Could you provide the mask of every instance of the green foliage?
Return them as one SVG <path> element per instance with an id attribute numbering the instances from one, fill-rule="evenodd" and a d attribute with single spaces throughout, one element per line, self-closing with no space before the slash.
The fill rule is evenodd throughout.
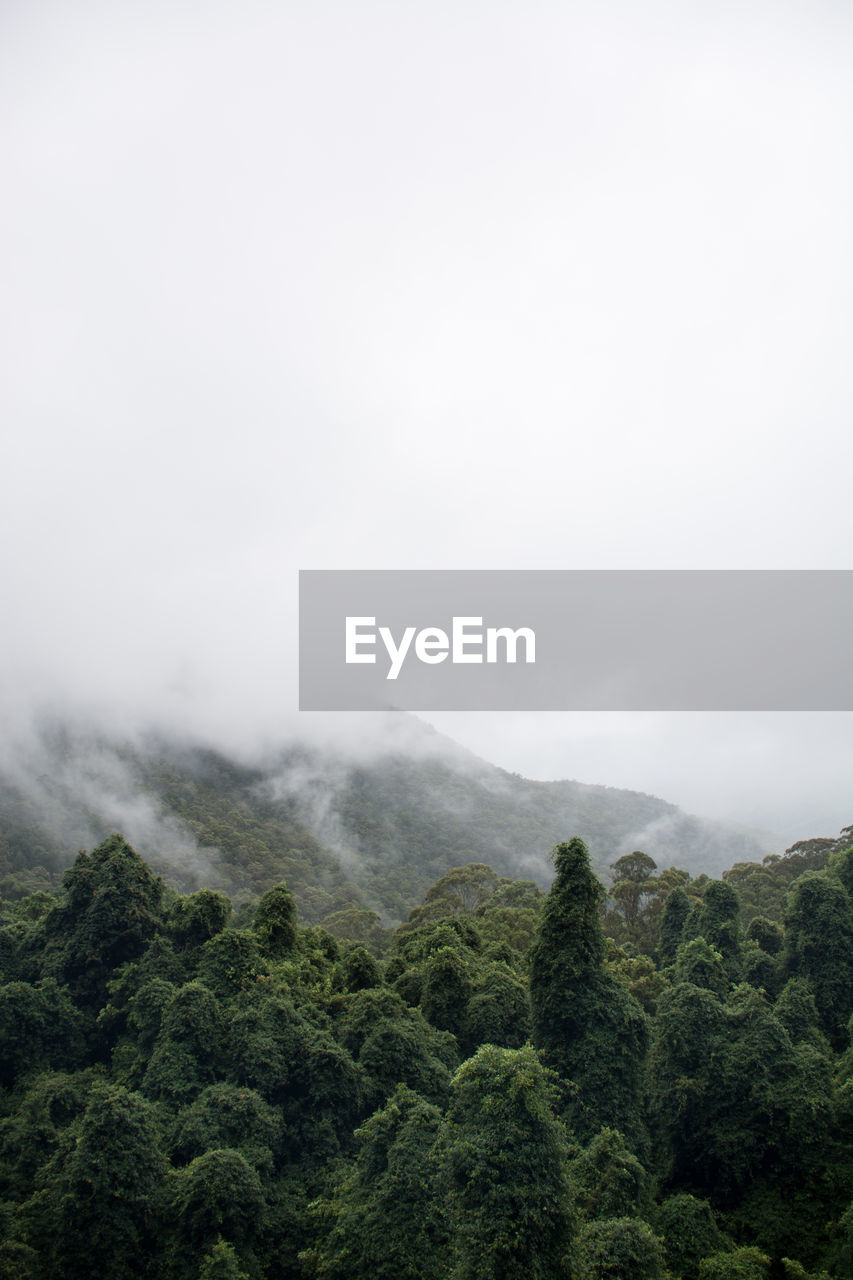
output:
<path id="1" fill-rule="evenodd" d="M 750 921 L 745 934 L 746 939 L 754 942 L 767 954 L 771 956 L 778 956 L 782 949 L 784 940 L 783 931 L 778 923 L 763 916 L 755 916 Z"/>
<path id="2" fill-rule="evenodd" d="M 192 982 L 177 990 L 163 1011 L 161 1024 L 141 1086 L 144 1095 L 177 1106 L 185 1104 L 204 1087 L 214 1082 L 221 1061 L 223 1036 L 223 1018 L 219 1003 L 213 993 L 200 982 Z"/>
<path id="3" fill-rule="evenodd" d="M 701 901 L 694 906 L 684 926 L 683 939 L 688 941 L 701 937 L 721 956 L 724 970 L 729 982 L 740 981 L 741 971 L 740 901 L 737 891 L 729 881 L 724 880 L 712 881 L 705 885 Z"/>
<path id="4" fill-rule="evenodd" d="M 254 929 L 265 955 L 276 958 L 280 958 L 294 951 L 296 940 L 296 909 L 293 897 L 283 883 L 267 891 L 261 898 L 256 909 L 254 919 Z"/>
<path id="5" fill-rule="evenodd" d="M 710 1203 L 686 1193 L 678 1193 L 665 1198 L 654 1217 L 654 1225 L 664 1244 L 667 1265 L 671 1272 L 682 1280 L 697 1280 L 700 1262 L 711 1255 L 724 1252 L 731 1244 L 719 1228 Z"/>
<path id="6" fill-rule="evenodd" d="M 853 1008 L 853 922 L 849 898 L 843 884 L 833 876 L 818 872 L 807 872 L 795 881 L 786 901 L 785 922 L 785 976 L 806 978 L 811 983 L 822 1029 L 837 1050 L 846 1044 L 847 1023 Z"/>
<path id="7" fill-rule="evenodd" d="M 249 1280 L 248 1273 L 240 1269 L 238 1256 L 233 1245 L 225 1241 L 220 1237 L 204 1257 L 198 1272 L 198 1280 Z"/>
<path id="8" fill-rule="evenodd" d="M 8 1088 L 30 1071 L 43 1071 L 47 1068 L 71 1068 L 82 1063 L 84 1053 L 83 1018 L 71 1001 L 67 992 L 49 978 L 37 987 L 25 982 L 11 982 L 0 986 L 0 1084 Z"/>
<path id="9" fill-rule="evenodd" d="M 170 1219 L 173 1225 L 174 1237 L 170 1250 L 172 1266 L 179 1273 L 188 1271 L 190 1261 L 213 1252 L 220 1239 L 225 1239 L 238 1250 L 241 1261 L 248 1258 L 253 1263 L 251 1248 L 264 1223 L 266 1204 L 259 1176 L 240 1151 L 227 1148 L 212 1148 L 174 1175 L 170 1199 Z"/>
<path id="10" fill-rule="evenodd" d="M 675 959 L 676 953 L 683 936 L 685 924 L 690 913 L 690 901 L 687 894 L 681 886 L 677 886 L 668 895 L 665 901 L 660 928 L 658 950 L 662 963 L 671 964 Z"/>
<path id="11" fill-rule="evenodd" d="M 159 1252 L 160 1205 L 165 1183 L 165 1163 L 158 1149 L 158 1132 L 153 1113 L 143 1099 L 114 1085 L 95 1084 L 83 1117 L 72 1123 L 73 1141 L 62 1143 L 44 1171 L 43 1187 L 24 1208 L 25 1242 L 40 1252 L 49 1274 L 57 1280 L 91 1280 L 93 1259 L 97 1259 L 97 1273 L 106 1280 L 122 1280 L 149 1275 Z"/>
<path id="12" fill-rule="evenodd" d="M 163 885 L 121 835 L 113 835 L 90 853 L 81 852 L 63 878 L 64 898 L 46 917 L 44 927 L 48 943 L 45 953 L 45 971 L 68 984 L 76 1001 L 85 1008 L 96 1012 L 105 1002 L 108 978 L 123 964 L 140 957 L 162 921 Z"/>
<path id="13" fill-rule="evenodd" d="M 576 837 L 553 851 L 557 874 L 543 911 L 540 930 L 531 954 L 530 989 L 534 1042 L 553 1069 L 576 1086 L 569 1114 L 572 1127 L 587 1137 L 605 1124 L 614 1125 L 634 1138 L 640 1138 L 640 1094 L 648 1034 L 645 1014 L 626 988 L 604 971 L 605 944 L 599 914 L 603 891 L 590 870 L 586 845 Z"/>
<path id="14" fill-rule="evenodd" d="M 743 1247 L 730 1252 L 718 1253 L 702 1261 L 699 1266 L 698 1276 L 699 1280 L 771 1280 L 770 1259 L 754 1247 Z"/>
<path id="15" fill-rule="evenodd" d="M 212 1148 L 229 1148 L 240 1151 L 250 1165 L 262 1173 L 271 1171 L 274 1153 L 278 1152 L 282 1131 L 282 1118 L 279 1111 L 271 1107 L 254 1090 L 223 1082 L 205 1088 L 194 1101 L 179 1113 L 167 1137 L 167 1146 L 174 1162 L 184 1165 Z"/>
<path id="16" fill-rule="evenodd" d="M 531 1027 L 529 1001 L 526 986 L 505 963 L 492 962 L 480 966 L 473 981 L 465 1018 L 465 1048 L 469 1054 L 482 1044 L 488 1043 L 510 1048 L 520 1048 L 529 1038 Z"/>
<path id="17" fill-rule="evenodd" d="M 649 1175 L 627 1145 L 619 1131 L 604 1127 L 592 1140 L 587 1147 L 579 1151 L 571 1160 L 570 1171 L 574 1204 L 577 1212 L 584 1221 L 630 1217 L 646 1217 L 651 1207 L 651 1191 Z"/>
<path id="18" fill-rule="evenodd" d="M 578 1274 L 586 1280 L 660 1280 L 669 1280 L 665 1266 L 662 1243 L 646 1222 L 632 1216 L 588 1223 L 583 1228 L 579 1236 L 575 1252 Z"/>
<path id="19" fill-rule="evenodd" d="M 798 1197 L 797 1213 L 788 1210 L 785 1224 L 777 1217 L 773 1230 L 788 1230 L 791 1238 L 810 1230 L 808 1197 L 802 1189 L 822 1165 L 834 1122 L 829 1062 L 808 1045 L 795 1046 L 763 997 L 747 986 L 736 989 L 726 1006 L 710 992 L 682 983 L 661 999 L 656 1038 L 650 1059 L 650 1110 L 668 1186 L 707 1197 L 714 1205 L 731 1207 L 760 1190 L 765 1203 L 761 1216 L 769 1221 L 767 1203 Z M 761 1235 L 759 1215 L 755 1206 L 746 1216 Z"/>
<path id="20" fill-rule="evenodd" d="M 72 1074 L 48 1073 L 30 1079 L 14 1110 L 0 1122 L 0 1196 L 20 1203 L 33 1191 L 37 1174 L 57 1152 L 65 1129 L 85 1111 L 93 1081 L 90 1072 Z"/>
<path id="21" fill-rule="evenodd" d="M 451 1072 L 459 1064 L 455 1041 L 449 1033 L 438 1031 L 427 1023 L 420 1010 L 408 1008 L 397 992 L 373 989 L 362 991 L 348 998 L 340 1014 L 338 1029 L 339 1039 L 364 1071 L 368 1098 L 372 1104 L 379 1105 L 393 1093 L 398 1084 L 405 1084 L 432 1102 L 443 1104 L 448 1096 Z"/>
<path id="22" fill-rule="evenodd" d="M 203 889 L 190 895 L 179 897 L 169 912 L 168 925 L 179 949 L 196 949 L 223 931 L 226 927 L 232 911 L 232 905 L 227 895 L 207 889 Z"/>
<path id="23" fill-rule="evenodd" d="M 742 865 L 716 882 L 670 869 L 656 875 L 643 854 L 620 859 L 605 925 L 622 945 L 602 933 L 602 893 L 581 840 L 558 846 L 550 894 L 473 863 L 442 875 L 423 912 L 390 937 L 362 906 L 341 906 L 335 915 L 366 931 L 360 939 L 317 926 L 299 929 L 278 867 L 260 904 L 244 900 L 234 918 L 224 894 L 203 889 L 183 897 L 164 887 L 119 836 L 76 862 L 55 900 L 42 892 L 0 907 L 0 1275 L 77 1280 L 96 1271 L 110 1280 L 373 1278 L 643 1277 L 762 1276 L 764 1280 L 817 1280 L 806 1269 L 830 1263 L 839 1278 L 852 1270 L 853 1060 L 844 1019 L 851 965 L 850 873 L 853 859 L 838 842 L 807 842 L 781 859 Z M 773 904 L 791 884 L 784 940 Z M 218 819 L 229 833 L 242 821 L 236 803 Z M 530 1030 L 555 1075 L 524 1040 Z M 572 1249 L 571 1194 L 580 1227 Z M 719 1230 L 714 1211 L 741 1248 Z M 646 1102 L 653 1142 L 642 1125 Z"/>
<path id="24" fill-rule="evenodd" d="M 372 954 L 364 946 L 351 946 L 342 959 L 339 972 L 341 984 L 346 991 L 353 992 L 382 985 L 382 974 L 379 964 Z"/>
<path id="25" fill-rule="evenodd" d="M 555 1096 L 548 1075 L 531 1046 L 514 1051 L 486 1045 L 459 1068 L 452 1082 L 450 1103 L 438 1145 L 444 1162 L 454 1275 L 461 1280 L 510 1280 L 518 1276 L 542 1279 L 563 1276 L 571 1235 L 571 1221 L 566 1142 L 563 1130 L 551 1107 Z"/>
<path id="26" fill-rule="evenodd" d="M 199 980 L 221 999 L 226 1000 L 250 989 L 268 973 L 268 967 L 262 955 L 259 941 L 251 931 L 227 929 L 204 944 L 200 951 L 197 970 Z"/>
<path id="27" fill-rule="evenodd" d="M 440 1112 L 402 1084 L 382 1109 L 373 1114 L 356 1133 L 358 1151 L 354 1165 L 329 1198 L 318 1201 L 313 1208 L 319 1237 L 316 1246 L 303 1255 L 311 1274 L 326 1280 L 439 1280 L 447 1274 L 447 1233 L 442 1208 L 435 1190 L 436 1171 L 433 1150 L 440 1127 Z"/>
<path id="28" fill-rule="evenodd" d="M 676 954 L 673 978 L 675 984 L 687 983 L 711 991 L 720 998 L 724 997 L 730 985 L 722 954 L 709 944 L 702 935 L 680 945 Z"/>

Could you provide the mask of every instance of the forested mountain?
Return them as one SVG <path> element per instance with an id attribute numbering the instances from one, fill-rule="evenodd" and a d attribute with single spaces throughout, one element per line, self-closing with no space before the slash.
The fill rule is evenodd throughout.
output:
<path id="1" fill-rule="evenodd" d="M 535 783 L 487 764 L 410 716 L 389 722 L 388 748 L 367 750 L 296 744 L 245 762 L 201 746 L 153 736 L 124 742 L 60 725 L 45 727 L 0 775 L 0 889 L 8 896 L 54 885 L 79 848 L 93 846 L 116 828 L 173 883 L 187 889 L 205 885 L 223 890 L 237 901 L 258 895 L 285 878 L 304 919 L 318 922 L 330 913 L 351 908 L 375 909 L 388 924 L 404 919 L 431 883 L 454 866 L 484 861 L 504 875 L 524 877 L 547 887 L 552 876 L 547 853 L 569 831 L 583 836 L 598 874 L 607 878 L 609 865 L 621 855 L 642 848 L 661 867 L 674 864 L 693 873 L 716 874 L 736 862 L 759 861 L 774 848 L 751 833 L 686 815 L 672 805 L 646 794 L 570 781 Z"/>

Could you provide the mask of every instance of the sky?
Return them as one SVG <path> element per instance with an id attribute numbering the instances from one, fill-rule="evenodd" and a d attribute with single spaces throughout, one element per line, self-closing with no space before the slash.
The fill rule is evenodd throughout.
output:
<path id="1" fill-rule="evenodd" d="M 299 568 L 848 569 L 851 565 L 853 195 L 853 8 L 839 0 L 585 2 L 249 0 L 236 3 L 6 0 L 0 12 L 0 269 L 0 544 L 0 704 L 8 744 L 34 709 L 89 714 L 117 727 L 149 721 L 240 745 L 295 733 L 335 733 L 331 720 L 296 712 L 296 578 Z M 652 792 L 695 811 L 797 835 L 831 834 L 853 819 L 853 718 L 847 714 L 444 715 L 429 721 L 499 765 L 536 777 L 571 777 Z"/>

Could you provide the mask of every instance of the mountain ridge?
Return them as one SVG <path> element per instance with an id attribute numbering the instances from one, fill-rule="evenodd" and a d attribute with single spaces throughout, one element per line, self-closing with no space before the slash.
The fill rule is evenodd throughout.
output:
<path id="1" fill-rule="evenodd" d="M 773 847 L 772 840 L 730 825 L 690 815 L 661 798 L 604 784 L 529 780 L 489 763 L 411 716 L 393 721 L 386 743 L 294 741 L 250 755 L 154 731 L 124 739 L 65 724 L 43 725 L 13 762 L 0 768 L 0 886 L 5 894 L 53 886 L 76 852 L 118 829 L 171 882 L 183 890 L 204 886 L 223 889 L 238 901 L 258 894 L 283 879 L 290 884 L 304 919 L 318 921 L 332 911 L 354 907 L 374 910 L 389 922 L 405 917 L 430 885 L 453 866 L 485 861 L 502 875 L 530 879 L 545 887 L 553 877 L 548 855 L 555 844 L 577 833 L 587 842 L 596 872 L 606 879 L 610 862 L 640 847 L 659 864 L 712 875 L 739 861 L 758 861 Z"/>

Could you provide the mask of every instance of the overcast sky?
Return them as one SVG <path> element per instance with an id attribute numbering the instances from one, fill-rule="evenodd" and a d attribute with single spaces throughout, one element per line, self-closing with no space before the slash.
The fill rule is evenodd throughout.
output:
<path id="1" fill-rule="evenodd" d="M 90 711 L 122 724 L 143 717 L 243 741 L 296 726 L 296 576 L 298 568 L 851 568 L 853 225 L 853 9 L 845 0 L 575 3 L 242 0 L 237 3 L 6 0 L 0 11 L 0 90 L 2 381 L 0 698 L 9 725 L 36 703 Z M 620 716 L 431 716 L 432 722 L 508 769 L 647 789 L 694 810 L 800 834 L 832 833 L 853 818 L 853 716 Z"/>

